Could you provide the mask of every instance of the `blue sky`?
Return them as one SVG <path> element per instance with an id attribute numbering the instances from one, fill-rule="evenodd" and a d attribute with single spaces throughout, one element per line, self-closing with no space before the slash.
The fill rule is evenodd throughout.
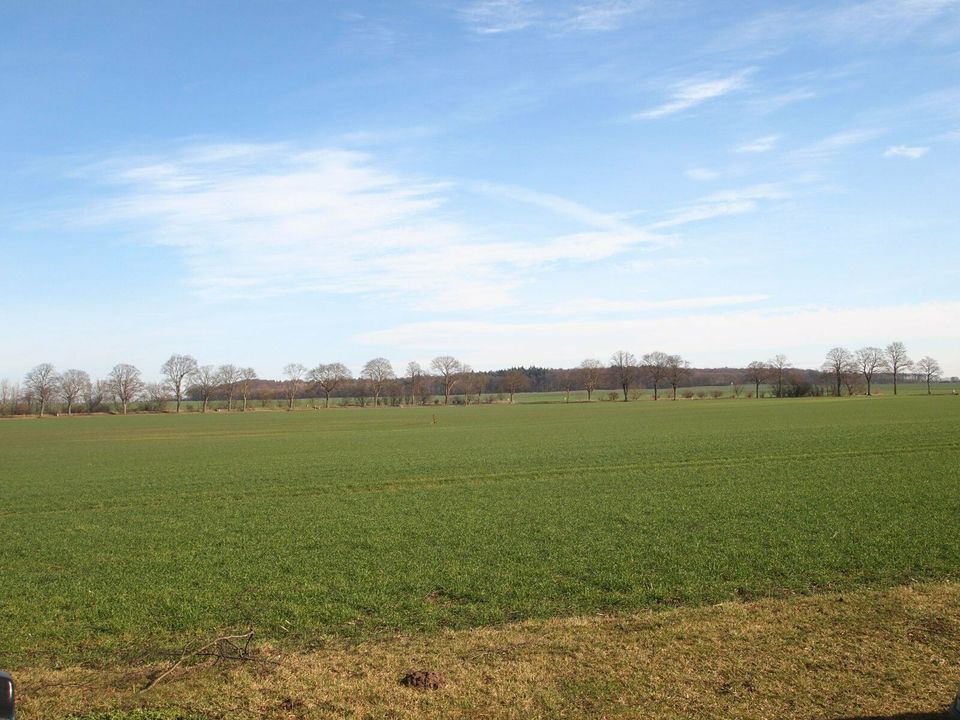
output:
<path id="1" fill-rule="evenodd" d="M 481 370 L 518 364 L 568 366 L 618 350 L 680 352 L 697 366 L 741 365 L 783 352 L 798 366 L 818 366 L 828 348 L 904 341 L 914 357 L 934 355 L 949 374 L 960 374 L 960 1 L 940 0 L 780 3 L 601 0 L 513 0 L 377 2 L 86 2 L 9 0 L 0 5 L 0 269 L 3 280 L 1 377 L 17 378 L 39 361 L 103 374 L 117 362 L 134 362 L 151 379 L 172 352 L 191 352 L 203 363 L 252 365 L 264 376 L 278 376 L 284 364 L 344 361 L 356 372 L 369 357 L 387 356 L 396 367 L 450 353 Z"/>

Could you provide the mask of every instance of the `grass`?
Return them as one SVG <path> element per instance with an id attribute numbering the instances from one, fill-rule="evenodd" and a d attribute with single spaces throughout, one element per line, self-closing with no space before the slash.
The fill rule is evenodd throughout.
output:
<path id="1" fill-rule="evenodd" d="M 489 628 L 394 637 L 353 643 L 332 642 L 317 650 L 292 653 L 264 647 L 262 658 L 280 658 L 280 663 L 193 667 L 144 694 L 135 690 L 162 665 L 96 669 L 76 668 L 28 670 L 20 675 L 23 718 L 53 719 L 78 711 L 77 720 L 197 720 L 204 718 L 291 720 L 298 718 L 632 718 L 654 720 L 694 717 L 712 720 L 786 718 L 920 720 L 949 720 L 944 710 L 956 691 L 960 670 L 960 585 L 936 584 L 883 590 L 742 602 L 666 611 L 528 621 Z M 397 679 L 412 669 L 433 669 L 447 680 L 439 690 L 424 692 L 401 687 Z"/>
<path id="2" fill-rule="evenodd" d="M 5 568 L 0 593 L 0 634 L 7 668 L 147 659 L 220 632 L 251 627 L 283 648 L 310 648 L 333 637 L 363 638 L 589 613 L 700 605 L 727 600 L 859 588 L 883 588 L 921 580 L 948 580 L 960 577 L 960 493 L 956 493 L 960 401 L 942 396 L 728 402 L 559 404 L 312 412 L 64 418 L 0 422 L 0 454 L 4 499 L 0 536 Z"/>

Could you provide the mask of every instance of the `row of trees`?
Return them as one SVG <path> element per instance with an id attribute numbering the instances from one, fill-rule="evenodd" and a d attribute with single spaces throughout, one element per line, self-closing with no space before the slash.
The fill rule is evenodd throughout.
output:
<path id="1" fill-rule="evenodd" d="M 27 373 L 22 388 L 5 381 L 0 382 L 0 411 L 45 413 L 56 403 L 69 415 L 79 408 L 94 413 L 111 403 L 124 415 L 133 402 L 140 402 L 145 409 L 163 410 L 171 401 L 179 414 L 184 400 L 198 401 L 201 412 L 206 412 L 212 399 L 226 400 L 227 409 L 247 409 L 252 397 L 282 397 L 291 410 L 299 397 L 322 397 L 327 408 L 332 397 L 350 395 L 361 403 L 426 404 L 437 394 L 448 405 L 455 392 L 460 392 L 459 402 L 479 401 L 492 388 L 513 400 L 516 393 L 531 390 L 533 369 L 517 368 L 482 374 L 452 356 L 435 357 L 427 369 L 411 361 L 399 376 L 388 359 L 380 357 L 368 361 L 356 378 L 344 363 L 320 364 L 312 368 L 295 362 L 284 367 L 284 381 L 260 380 L 252 367 L 200 365 L 192 355 L 174 354 L 160 367 L 161 382 L 145 383 L 139 370 L 130 364 L 117 364 L 104 379 L 94 380 L 83 370 L 69 369 L 59 374 L 51 363 L 40 364 Z M 745 381 L 755 386 L 754 397 L 762 397 L 761 386 L 770 385 L 770 393 L 777 398 L 825 393 L 822 380 L 829 377 L 832 394 L 858 394 L 862 385 L 870 396 L 874 380 L 883 373 L 892 378 L 896 395 L 898 382 L 908 370 L 927 384 L 928 393 L 941 374 L 938 362 L 929 356 L 912 363 L 902 342 L 893 342 L 885 348 L 865 347 L 854 352 L 839 346 L 828 351 L 820 373 L 794 369 L 784 355 L 752 362 L 731 381 L 738 390 Z M 654 401 L 669 388 L 675 401 L 679 387 L 689 383 L 693 371 L 688 361 L 678 355 L 656 351 L 638 357 L 623 349 L 613 354 L 608 363 L 589 358 L 573 369 L 551 371 L 554 383 L 568 395 L 575 390 L 586 390 L 588 401 L 599 388 L 617 387 L 624 401 L 631 399 L 631 389 L 640 386 L 652 389 Z"/>
<path id="2" fill-rule="evenodd" d="M 889 372 L 893 381 L 893 393 L 897 394 L 898 379 L 906 372 L 912 370 L 926 383 L 928 394 L 932 392 L 931 385 L 940 378 L 942 372 L 938 362 L 933 357 L 925 356 L 915 363 L 910 359 L 906 347 L 900 341 L 892 343 L 885 348 L 867 346 L 853 352 L 843 347 L 834 347 L 828 351 L 822 369 L 832 377 L 834 394 L 840 396 L 843 385 L 847 387 L 848 394 L 855 394 L 855 389 L 862 378 L 866 388 L 866 394 L 870 395 L 874 377 L 880 372 Z"/>

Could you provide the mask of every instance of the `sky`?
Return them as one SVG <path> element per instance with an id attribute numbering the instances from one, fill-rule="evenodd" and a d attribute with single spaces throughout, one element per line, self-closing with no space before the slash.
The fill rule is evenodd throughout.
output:
<path id="1" fill-rule="evenodd" d="M 951 376 L 960 369 L 960 0 L 874 0 L 786 3 L 638 0 L 179 1 L 7 0 L 0 5 L 0 376 L 16 380 L 40 361 L 104 376 L 117 362 L 133 363 L 151 380 L 170 353 L 191 353 L 202 363 L 253 366 L 262 377 L 279 377 L 285 364 L 344 362 L 356 373 L 367 359 L 384 355 L 398 368 L 448 353 L 481 370 L 521 365 L 568 367 L 621 350 L 680 353 L 697 367 L 741 366 L 782 353 L 797 367 L 819 367 L 827 349 L 904 342 L 914 359 L 931 354 Z"/>

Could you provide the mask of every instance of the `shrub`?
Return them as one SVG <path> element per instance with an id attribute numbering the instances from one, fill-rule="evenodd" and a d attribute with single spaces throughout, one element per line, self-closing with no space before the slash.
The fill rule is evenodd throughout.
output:
<path id="1" fill-rule="evenodd" d="M 693 390 L 687 389 L 682 392 L 682 397 L 686 399 L 691 399 L 693 398 L 695 394 Z"/>

